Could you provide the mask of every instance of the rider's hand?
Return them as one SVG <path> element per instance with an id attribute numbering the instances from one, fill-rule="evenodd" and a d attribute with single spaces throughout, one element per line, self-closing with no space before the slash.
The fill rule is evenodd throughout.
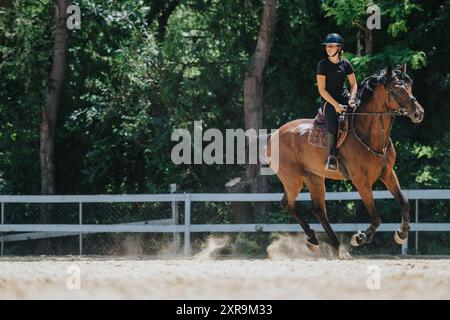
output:
<path id="1" fill-rule="evenodd" d="M 338 104 L 335 108 L 336 110 L 336 112 L 340 113 L 345 111 L 345 110 L 342 104 Z"/>
<path id="2" fill-rule="evenodd" d="M 349 106 L 350 108 L 354 108 L 356 107 L 356 103 L 355 98 L 351 97 L 353 98 L 350 98 L 349 102 Z"/>

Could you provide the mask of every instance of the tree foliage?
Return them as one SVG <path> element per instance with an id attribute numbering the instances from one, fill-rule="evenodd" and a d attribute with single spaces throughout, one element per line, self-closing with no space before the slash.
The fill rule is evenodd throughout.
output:
<path id="1" fill-rule="evenodd" d="M 57 127 L 57 188 L 59 193 L 116 193 L 167 192 L 170 183 L 178 182 L 183 191 L 223 191 L 225 182 L 243 172 L 244 166 L 174 165 L 169 158 L 174 143 L 169 139 L 174 128 L 186 128 L 192 132 L 194 120 L 202 120 L 204 128 L 243 128 L 243 80 L 255 46 L 263 6 L 261 0 L 229 1 L 209 0 L 193 1 L 79 0 L 82 16 L 81 29 L 70 31 L 68 68 Z M 415 94 L 426 110 L 424 123 L 417 127 L 405 120 L 398 121 L 394 127 L 393 137 L 399 150 L 397 166 L 403 188 L 448 187 L 449 181 L 445 165 L 449 143 L 447 123 L 450 117 L 447 99 L 450 85 L 448 34 L 450 1 L 425 2 L 406 0 L 399 1 L 385 0 L 377 2 L 382 11 L 382 29 L 373 31 L 374 51 L 371 55 L 356 56 L 356 34 L 359 28 L 353 21 L 363 25 L 367 16 L 366 9 L 370 1 L 330 1 L 280 0 L 276 34 L 264 81 L 263 127 L 276 128 L 294 118 L 313 117 L 317 108 L 318 94 L 315 85 L 315 69 L 318 61 L 325 56 L 320 44 L 327 32 L 338 31 L 346 40 L 346 56 L 355 65 L 358 81 L 388 64 L 407 63 L 414 81 Z M 39 111 L 43 102 L 50 68 L 54 24 L 52 1 L 13 1 L 10 7 L 0 8 L 0 187 L 2 193 L 39 194 Z M 337 190 L 349 188 L 348 184 L 331 183 L 330 188 Z M 274 177 L 271 181 L 272 191 L 280 191 L 280 184 Z"/>

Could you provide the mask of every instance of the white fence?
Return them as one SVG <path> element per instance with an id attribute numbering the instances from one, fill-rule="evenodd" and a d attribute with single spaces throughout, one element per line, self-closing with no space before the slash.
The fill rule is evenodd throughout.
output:
<path id="1" fill-rule="evenodd" d="M 3 235 L 1 239 L 1 254 L 3 255 L 3 242 L 73 235 L 79 235 L 79 254 L 83 254 L 82 234 L 93 233 L 117 233 L 121 232 L 142 233 L 148 232 L 155 233 L 174 233 L 174 244 L 176 249 L 179 233 L 184 233 L 184 255 L 190 255 L 190 236 L 192 232 L 284 232 L 303 232 L 298 224 L 191 224 L 191 202 L 280 202 L 282 198 L 282 193 L 256 194 L 222 193 L 186 193 L 181 194 L 127 195 L 100 195 L 78 196 L 73 195 L 59 196 L 0 196 L 1 212 L 1 219 L 0 232 L 26 232 L 25 234 Z M 134 202 L 172 202 L 172 217 L 168 219 L 121 224 L 83 224 L 83 203 L 132 203 Z M 4 224 L 5 203 L 77 203 L 79 207 L 79 224 Z M 442 199 L 450 199 L 450 190 L 403 190 L 409 200 L 415 200 L 415 218 L 411 225 L 411 231 L 416 232 L 415 245 L 417 253 L 419 231 L 450 231 L 450 223 L 419 223 L 419 200 Z M 354 232 L 367 228 L 369 224 L 340 223 L 332 225 L 336 232 Z M 361 200 L 357 192 L 336 192 L 326 194 L 326 200 Z M 393 231 L 400 227 L 398 223 L 383 223 L 377 231 Z M 184 203 L 184 224 L 177 224 L 178 220 L 177 203 Z M 387 191 L 374 191 L 374 199 L 393 199 L 392 195 Z M 300 193 L 296 201 L 311 201 L 310 193 Z M 321 232 L 324 228 L 319 224 L 310 224 L 314 230 Z M 405 255 L 407 248 L 407 242 L 402 251 Z M 399 212 L 399 222 L 401 217 Z"/>

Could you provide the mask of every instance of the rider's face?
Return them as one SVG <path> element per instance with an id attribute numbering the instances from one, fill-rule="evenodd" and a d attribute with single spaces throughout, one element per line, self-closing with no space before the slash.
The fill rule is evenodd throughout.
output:
<path id="1" fill-rule="evenodd" d="M 336 53 L 340 46 L 336 44 L 326 44 L 325 47 L 326 47 L 326 51 L 328 56 L 332 56 Z"/>

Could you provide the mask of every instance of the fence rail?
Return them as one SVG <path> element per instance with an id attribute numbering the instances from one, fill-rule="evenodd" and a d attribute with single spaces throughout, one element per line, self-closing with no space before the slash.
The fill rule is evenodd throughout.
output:
<path id="1" fill-rule="evenodd" d="M 3 255 L 4 242 L 74 235 L 80 235 L 79 251 L 82 255 L 82 234 L 99 233 L 137 232 L 142 233 L 174 233 L 174 247 L 178 248 L 179 234 L 184 233 L 184 255 L 190 255 L 190 234 L 196 232 L 303 232 L 297 224 L 191 224 L 191 202 L 277 202 L 282 200 L 282 193 L 259 194 L 237 193 L 194 193 L 176 194 L 171 194 L 135 195 L 72 195 L 50 196 L 0 196 L 1 212 L 1 219 L 0 232 L 26 232 L 22 234 L 5 235 L 1 236 L 1 254 Z M 83 203 L 136 203 L 138 202 L 172 202 L 172 215 L 171 219 L 115 224 L 83 224 Z M 4 224 L 6 203 L 73 203 L 79 205 L 79 224 Z M 411 225 L 411 231 L 416 232 L 416 250 L 418 247 L 418 232 L 429 231 L 450 232 L 450 223 L 419 223 L 419 200 L 441 199 L 446 200 L 450 199 L 450 190 L 404 190 L 405 195 L 411 200 L 415 201 L 416 214 L 415 220 Z M 361 200 L 358 192 L 328 192 L 325 197 L 326 201 L 349 200 Z M 368 224 L 341 223 L 332 225 L 336 232 L 354 232 L 358 230 L 367 228 Z M 393 199 L 392 195 L 386 191 L 374 191 L 374 199 Z M 380 226 L 379 231 L 395 231 L 400 224 L 392 223 L 385 223 Z M 178 208 L 177 203 L 184 203 L 184 224 L 178 224 Z M 300 193 L 296 201 L 311 201 L 310 193 Z M 322 226 L 318 224 L 311 224 L 316 231 L 323 231 Z M 406 253 L 407 246 L 407 241 L 403 247 L 402 253 Z"/>

